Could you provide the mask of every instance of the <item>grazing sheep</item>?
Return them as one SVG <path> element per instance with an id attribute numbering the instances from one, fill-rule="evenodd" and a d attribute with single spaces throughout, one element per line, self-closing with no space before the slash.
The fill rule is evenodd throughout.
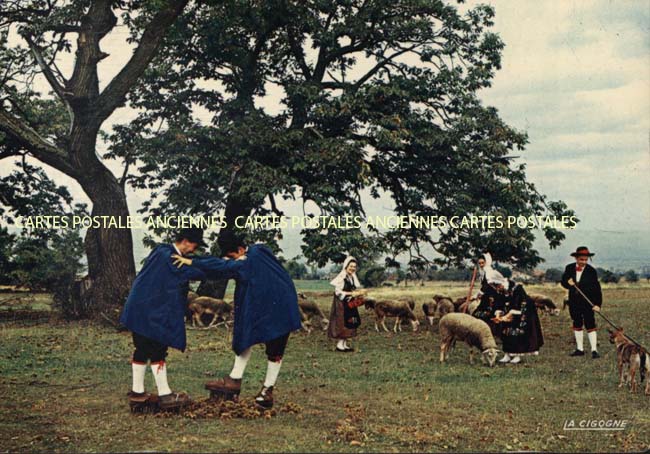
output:
<path id="1" fill-rule="evenodd" d="M 477 298 L 477 299 L 470 300 L 470 302 L 467 309 L 467 313 L 471 315 L 473 315 L 474 312 L 478 307 L 480 303 L 480 299 Z"/>
<path id="2" fill-rule="evenodd" d="M 432 296 L 432 299 L 437 302 L 438 302 L 441 300 L 448 300 L 452 301 L 450 297 L 438 294 L 436 294 Z"/>
<path id="3" fill-rule="evenodd" d="M 415 299 L 412 297 L 402 297 L 397 299 L 398 302 L 403 302 L 407 303 L 411 310 L 414 310 L 415 308 Z"/>
<path id="4" fill-rule="evenodd" d="M 202 327 L 206 327 L 202 319 L 203 315 L 208 314 L 212 315 L 212 319 L 207 327 L 209 328 L 218 322 L 224 322 L 226 323 L 233 319 L 233 308 L 232 304 L 226 302 L 215 298 L 204 296 L 198 296 L 191 295 L 191 301 L 190 299 L 190 295 L 188 295 L 188 309 L 191 314 L 192 324 L 195 328 L 197 323 Z"/>
<path id="5" fill-rule="evenodd" d="M 468 302 L 466 298 L 465 297 L 462 304 L 456 307 L 456 312 L 466 313 L 473 314 L 474 310 L 477 308 L 480 303 L 480 299 L 478 298 L 471 298 Z"/>
<path id="6" fill-rule="evenodd" d="M 441 338 L 440 355 L 440 362 L 444 362 L 448 357 L 450 350 L 457 340 L 465 341 L 470 347 L 470 363 L 473 363 L 473 347 L 478 348 L 481 352 L 481 356 L 483 363 L 487 363 L 492 368 L 495 364 L 497 355 L 499 351 L 489 326 L 483 321 L 468 314 L 458 313 L 452 313 L 444 316 L 439 323 L 439 330 Z"/>
<path id="7" fill-rule="evenodd" d="M 298 299 L 299 311 L 301 316 L 303 329 L 308 332 L 311 332 L 312 320 L 315 317 L 320 318 L 321 328 L 326 331 L 329 323 L 329 319 L 324 314 L 316 302 L 309 300 L 304 293 L 298 293 Z"/>
<path id="8" fill-rule="evenodd" d="M 560 311 L 552 300 L 552 299 L 544 295 L 538 294 L 529 294 L 529 300 L 535 304 L 537 308 L 551 315 L 559 315 Z"/>
<path id="9" fill-rule="evenodd" d="M 412 304 L 414 308 L 414 301 L 377 301 L 367 298 L 364 303 L 366 310 L 373 310 L 376 316 L 375 325 L 376 331 L 379 331 L 379 324 L 387 332 L 389 331 L 385 324 L 385 317 L 396 317 L 396 321 L 393 330 L 396 333 L 401 330 L 401 319 L 409 320 L 412 326 L 413 332 L 417 331 L 419 325 L 419 321 L 413 312 Z"/>
<path id="10" fill-rule="evenodd" d="M 440 319 L 446 315 L 455 311 L 454 304 L 450 298 L 443 297 L 436 300 L 436 296 L 433 297 L 436 302 L 436 309 L 434 315 L 434 319 Z"/>
<path id="11" fill-rule="evenodd" d="M 466 303 L 467 299 L 467 297 L 465 296 L 461 296 L 452 301 L 455 308 L 455 312 L 462 312 L 462 311 L 461 307 Z"/>
<path id="12" fill-rule="evenodd" d="M 435 320 L 442 318 L 445 315 L 449 313 L 454 312 L 454 305 L 450 298 L 440 295 L 435 295 L 431 298 L 434 300 L 430 303 L 425 303 L 422 305 L 422 309 L 429 324 L 433 328 Z"/>
<path id="13" fill-rule="evenodd" d="M 433 326 L 434 322 L 434 318 L 437 307 L 437 303 L 438 302 L 434 301 L 431 303 L 423 303 L 422 308 L 422 310 L 430 326 Z"/>
<path id="14" fill-rule="evenodd" d="M 463 312 L 463 308 L 467 306 L 467 297 L 458 297 L 452 301 L 455 309 L 455 312 Z"/>

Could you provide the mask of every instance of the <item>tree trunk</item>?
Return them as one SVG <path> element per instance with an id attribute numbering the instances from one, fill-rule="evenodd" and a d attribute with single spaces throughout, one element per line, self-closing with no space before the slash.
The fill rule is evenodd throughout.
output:
<path id="1" fill-rule="evenodd" d="M 252 210 L 249 206 L 250 202 L 239 197 L 233 194 L 229 198 L 224 213 L 224 217 L 227 227 L 222 230 L 225 231 L 233 231 L 234 229 L 236 218 L 240 216 L 249 216 Z M 219 299 L 223 299 L 228 285 L 228 280 L 203 280 L 197 290 L 197 293 L 202 296 L 210 296 Z"/>
<path id="2" fill-rule="evenodd" d="M 88 262 L 88 275 L 92 284 L 85 303 L 90 312 L 92 318 L 116 320 L 128 294 L 135 275 L 135 265 L 133 255 L 133 242 L 130 228 L 103 228 L 89 228 L 84 241 Z M 129 212 L 124 191 L 111 172 L 97 160 L 96 167 L 90 178 L 83 178 L 81 182 L 83 188 L 93 204 L 91 216 L 107 216 L 119 223 L 126 225 Z"/>

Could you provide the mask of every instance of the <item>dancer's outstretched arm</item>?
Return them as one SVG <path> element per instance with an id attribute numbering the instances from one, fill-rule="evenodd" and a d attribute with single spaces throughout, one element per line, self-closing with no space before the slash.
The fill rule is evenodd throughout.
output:
<path id="1" fill-rule="evenodd" d="M 175 265 L 180 268 L 184 266 L 188 266 L 195 267 L 205 273 L 210 279 L 225 279 L 238 277 L 239 271 L 242 267 L 244 263 L 238 260 L 227 260 L 212 256 L 189 258 L 176 255 L 171 255 Z"/>

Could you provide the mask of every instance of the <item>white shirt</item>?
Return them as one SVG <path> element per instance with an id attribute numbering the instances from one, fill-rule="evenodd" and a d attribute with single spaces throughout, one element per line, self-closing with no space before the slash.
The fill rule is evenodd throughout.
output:
<path id="1" fill-rule="evenodd" d="M 344 281 L 340 281 L 335 287 L 335 295 L 339 297 L 339 299 L 343 301 L 348 295 L 349 297 L 349 292 L 344 292 Z M 348 276 L 344 279 L 351 283 L 351 280 L 348 274 Z M 352 283 L 354 286 L 353 282 Z"/>
<path id="2" fill-rule="evenodd" d="M 180 252 L 175 243 L 172 243 L 173 246 L 179 256 L 183 256 L 184 255 Z"/>
<path id="3" fill-rule="evenodd" d="M 576 282 L 580 282 L 581 276 L 583 273 L 586 266 L 580 271 L 578 271 L 576 267 Z"/>

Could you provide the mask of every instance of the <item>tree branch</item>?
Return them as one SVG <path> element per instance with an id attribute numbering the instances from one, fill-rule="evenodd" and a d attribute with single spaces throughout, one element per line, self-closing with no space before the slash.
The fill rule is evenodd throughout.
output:
<path id="1" fill-rule="evenodd" d="M 357 89 L 373 76 L 382 68 L 393 61 L 393 59 L 403 54 L 413 50 L 419 46 L 419 44 L 417 44 L 406 48 L 403 48 L 389 56 L 384 58 L 377 63 L 374 67 L 363 76 L 359 79 L 353 84 L 354 89 Z"/>
<path id="2" fill-rule="evenodd" d="M 10 157 L 20 156 L 21 154 L 19 151 L 11 149 L 7 149 L 5 150 L 0 152 L 0 160 Z"/>
<path id="3" fill-rule="evenodd" d="M 23 37 L 28 44 L 33 54 L 35 59 L 49 84 L 60 99 L 67 104 L 66 96 L 67 94 L 64 90 L 62 85 L 58 81 L 50 68 L 45 61 L 40 49 L 34 42 L 32 38 L 29 34 L 25 33 Z"/>
<path id="4" fill-rule="evenodd" d="M 68 157 L 67 153 L 46 141 L 39 133 L 16 117 L 7 112 L 4 108 L 0 108 L 0 130 L 22 147 L 27 151 L 43 162 L 70 176 L 74 177 L 78 174 L 73 167 L 66 161 Z"/>
<path id="5" fill-rule="evenodd" d="M 128 62 L 116 77 L 112 80 L 99 97 L 96 104 L 98 112 L 98 120 L 102 122 L 111 115 L 113 111 L 124 103 L 126 95 L 151 62 L 167 31 L 176 18 L 182 11 L 189 0 L 169 0 L 168 4 L 156 14 L 146 28 L 136 49 Z"/>
<path id="6" fill-rule="evenodd" d="M 288 29 L 288 38 L 290 46 L 292 53 L 306 80 L 311 79 L 312 75 L 310 69 L 305 60 L 305 56 L 303 48 L 297 42 L 292 29 Z"/>
<path id="7" fill-rule="evenodd" d="M 278 208 L 275 199 L 274 195 L 271 193 L 268 194 L 268 195 L 270 202 L 272 211 L 279 216 L 283 216 L 285 214 L 280 210 Z"/>
<path id="8" fill-rule="evenodd" d="M 128 178 L 128 173 L 130 165 L 129 161 L 125 159 L 125 163 L 122 175 L 120 179 L 119 180 L 119 184 L 124 190 L 126 182 Z"/>

